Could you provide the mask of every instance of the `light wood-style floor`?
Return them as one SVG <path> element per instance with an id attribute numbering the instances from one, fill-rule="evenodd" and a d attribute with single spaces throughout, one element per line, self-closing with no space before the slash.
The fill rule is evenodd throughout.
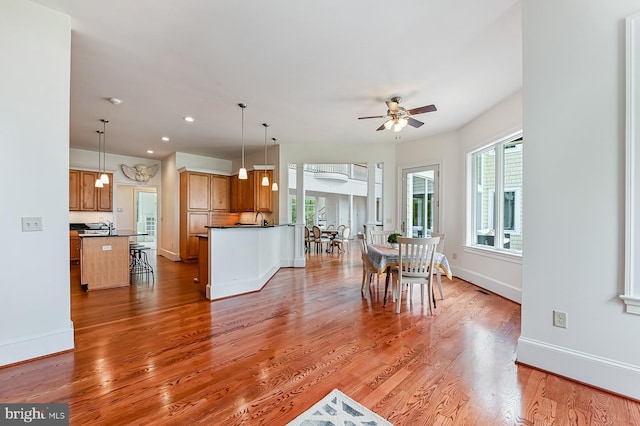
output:
<path id="1" fill-rule="evenodd" d="M 77 266 L 72 266 L 71 294 L 76 350 L 0 369 L 0 402 L 69 402 L 71 425 L 285 425 L 335 387 L 396 425 L 640 425 L 640 403 L 611 394 L 515 363 L 517 339 L 520 333 L 520 306 L 458 279 L 444 279 L 445 301 L 439 301 L 435 316 L 426 316 L 416 290 L 413 303 L 403 303 L 402 314 L 395 314 L 392 305 L 382 306 L 383 281 L 370 302 L 360 294 L 361 270 L 358 248 L 354 243 L 346 254 L 309 254 L 306 269 L 281 269 L 260 292 L 213 302 L 206 301 L 193 280 L 198 266 L 175 263 L 161 257 L 154 258 L 156 269 L 155 284 L 139 280 L 132 287 L 85 292 L 80 291 Z"/>

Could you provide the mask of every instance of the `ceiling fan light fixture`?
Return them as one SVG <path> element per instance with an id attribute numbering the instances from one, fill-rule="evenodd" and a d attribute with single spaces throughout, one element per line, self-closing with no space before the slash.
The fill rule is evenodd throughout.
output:
<path id="1" fill-rule="evenodd" d="M 391 129 L 394 124 L 394 120 L 390 119 L 384 123 L 384 128 L 388 130 Z"/>

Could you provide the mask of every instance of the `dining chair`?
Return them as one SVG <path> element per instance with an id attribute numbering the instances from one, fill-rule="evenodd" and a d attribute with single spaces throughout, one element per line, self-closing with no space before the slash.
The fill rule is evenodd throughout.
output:
<path id="1" fill-rule="evenodd" d="M 411 286 L 407 296 L 412 299 L 412 293 L 413 285 L 420 284 L 421 288 L 421 304 L 424 305 L 424 287 L 427 286 L 428 304 L 428 310 L 433 315 L 433 267 L 437 245 L 439 242 L 439 237 L 431 238 L 416 238 L 398 237 L 399 251 L 399 262 L 397 274 L 397 285 L 395 285 L 396 297 L 396 313 L 400 313 L 401 301 L 401 293 L 406 283 Z"/>
<path id="2" fill-rule="evenodd" d="M 310 252 L 312 244 L 314 243 L 314 237 L 311 233 L 311 232 L 307 226 L 305 226 L 305 252 Z"/>
<path id="3" fill-rule="evenodd" d="M 344 225 L 340 225 L 337 227 L 338 235 L 339 236 L 341 236 L 343 231 L 346 226 Z"/>
<path id="4" fill-rule="evenodd" d="M 389 235 L 396 231 L 369 230 L 370 238 L 369 243 L 372 244 L 383 244 L 387 243 L 387 239 Z"/>
<path id="5" fill-rule="evenodd" d="M 444 242 L 446 234 L 444 233 L 432 232 L 430 237 L 436 237 L 441 238 L 436 250 L 439 253 L 444 253 Z M 442 300 L 444 300 L 441 277 L 442 271 L 440 268 L 435 268 L 434 272 L 436 273 L 436 276 L 440 295 Z"/>
<path id="6" fill-rule="evenodd" d="M 333 230 L 335 227 L 335 225 L 333 224 L 331 224 L 327 226 L 327 230 Z"/>
<path id="7" fill-rule="evenodd" d="M 350 227 L 347 226 L 346 225 L 342 231 L 342 234 L 339 233 L 333 240 L 333 242 L 334 246 L 338 247 L 339 253 L 344 252 L 346 246 L 347 250 L 349 245 L 348 246 L 350 235 L 350 231 L 351 231 Z"/>
<path id="8" fill-rule="evenodd" d="M 361 292 L 364 292 L 365 282 L 369 282 L 369 294 L 371 297 L 371 289 L 370 285 L 374 273 L 377 277 L 377 282 L 376 286 L 379 287 L 379 276 L 378 271 L 373 265 L 368 255 L 367 241 L 366 240 L 364 234 L 358 232 L 357 237 L 358 241 L 361 252 L 362 268 L 362 279 Z"/>
<path id="9" fill-rule="evenodd" d="M 331 239 L 327 237 L 323 237 L 321 229 L 318 226 L 314 225 L 312 229 L 313 233 L 315 249 L 316 254 L 319 253 L 318 249 L 318 247 L 321 253 L 323 249 L 323 247 L 326 243 L 328 249 L 330 244 L 333 243 Z"/>

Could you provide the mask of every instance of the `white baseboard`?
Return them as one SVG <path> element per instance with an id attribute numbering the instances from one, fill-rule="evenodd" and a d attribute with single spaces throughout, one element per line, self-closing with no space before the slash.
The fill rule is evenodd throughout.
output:
<path id="1" fill-rule="evenodd" d="M 280 268 L 277 265 L 268 270 L 261 276 L 254 279 L 248 279 L 241 281 L 216 282 L 213 287 L 208 283 L 206 287 L 206 298 L 212 301 L 218 299 L 259 291 L 263 288 L 266 284 Z"/>
<path id="2" fill-rule="evenodd" d="M 179 253 L 177 253 L 164 249 L 158 249 L 157 254 L 162 256 L 170 260 L 175 261 L 180 261 L 181 259 Z"/>
<path id="3" fill-rule="evenodd" d="M 561 376 L 634 399 L 640 400 L 640 367 L 557 346 L 521 336 L 518 341 L 517 354 L 517 361 Z"/>
<path id="4" fill-rule="evenodd" d="M 0 344 L 0 366 L 12 364 L 40 357 L 70 350 L 74 348 L 74 331 L 73 322 L 70 322 L 69 328 L 51 331 L 50 333 L 30 337 L 17 341 L 7 342 Z"/>
<path id="5" fill-rule="evenodd" d="M 480 287 L 506 298 L 517 303 L 521 303 L 522 297 L 522 292 L 521 290 L 506 283 L 498 281 L 492 278 L 463 268 L 453 267 L 452 270 L 453 275 Z"/>

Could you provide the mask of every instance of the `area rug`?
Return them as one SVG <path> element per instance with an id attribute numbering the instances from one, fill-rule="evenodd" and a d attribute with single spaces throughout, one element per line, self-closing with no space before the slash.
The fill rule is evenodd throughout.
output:
<path id="1" fill-rule="evenodd" d="M 392 424 L 375 413 L 364 407 L 338 390 L 334 389 L 322 399 L 287 425 L 288 426 L 349 426 L 353 425 L 364 426 L 393 426 Z"/>

